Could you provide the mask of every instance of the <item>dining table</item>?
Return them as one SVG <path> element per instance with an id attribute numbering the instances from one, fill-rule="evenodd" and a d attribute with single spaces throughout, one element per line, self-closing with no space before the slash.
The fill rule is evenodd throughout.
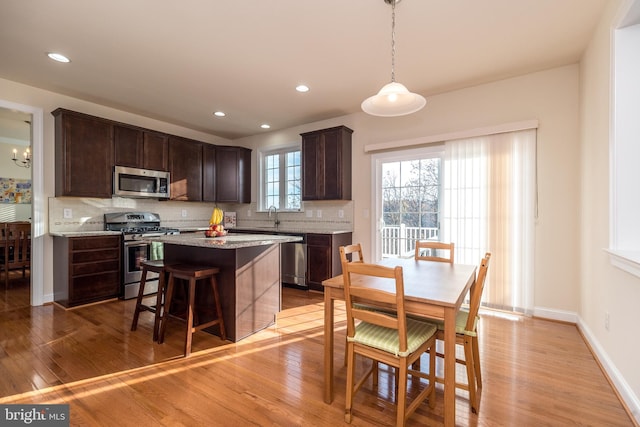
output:
<path id="1" fill-rule="evenodd" d="M 454 426 L 456 418 L 455 411 L 455 374 L 456 316 L 476 278 L 476 265 L 457 264 L 409 259 L 393 258 L 385 258 L 375 263 L 388 267 L 402 266 L 403 272 L 406 313 L 444 321 L 444 426 Z M 343 276 L 337 275 L 322 282 L 324 289 L 324 401 L 329 404 L 333 401 L 334 389 L 334 301 L 345 300 Z M 360 284 L 375 283 L 377 278 L 353 274 L 351 280 Z M 395 292 L 395 282 L 389 284 L 389 291 Z M 374 285 L 379 288 L 379 282 Z"/>

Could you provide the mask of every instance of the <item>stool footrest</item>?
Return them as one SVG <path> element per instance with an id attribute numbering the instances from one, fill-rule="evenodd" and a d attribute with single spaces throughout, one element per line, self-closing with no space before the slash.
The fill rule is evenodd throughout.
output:
<path id="1" fill-rule="evenodd" d="M 192 327 L 192 331 L 194 332 L 213 326 L 221 324 L 221 320 L 220 319 L 216 319 L 216 320 L 211 321 L 200 324 L 197 325 Z"/>

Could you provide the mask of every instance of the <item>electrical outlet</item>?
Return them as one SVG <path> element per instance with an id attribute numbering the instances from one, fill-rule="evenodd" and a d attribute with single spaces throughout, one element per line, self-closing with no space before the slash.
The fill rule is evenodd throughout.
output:
<path id="1" fill-rule="evenodd" d="M 187 217 L 187 211 L 186 209 L 182 209 L 181 214 L 182 217 L 185 218 Z"/>
<path id="2" fill-rule="evenodd" d="M 609 331 L 610 325 L 610 317 L 609 312 L 605 312 L 605 314 L 604 325 L 606 330 Z"/>
<path id="3" fill-rule="evenodd" d="M 251 217 L 251 210 L 247 210 L 247 217 Z"/>
<path id="4" fill-rule="evenodd" d="M 321 218 L 322 216 L 322 210 L 318 209 L 316 213 L 317 218 Z"/>
<path id="5" fill-rule="evenodd" d="M 312 218 L 313 216 L 313 210 L 307 210 L 306 213 L 306 217 L 308 218 Z"/>
<path id="6" fill-rule="evenodd" d="M 344 216 L 344 210 L 340 209 L 339 211 L 338 209 L 338 216 L 339 218 L 343 218 Z"/>
<path id="7" fill-rule="evenodd" d="M 73 217 L 72 213 L 72 209 L 70 208 L 64 208 L 63 211 L 63 217 L 66 219 L 72 219 Z"/>

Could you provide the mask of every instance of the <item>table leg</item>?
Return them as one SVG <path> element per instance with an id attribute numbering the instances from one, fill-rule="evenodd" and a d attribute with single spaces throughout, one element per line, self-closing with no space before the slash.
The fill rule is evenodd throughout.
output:
<path id="1" fill-rule="evenodd" d="M 444 426 L 455 426 L 455 384 L 456 342 L 455 328 L 456 320 L 456 311 L 453 307 L 445 309 L 444 330 L 444 395 Z"/>
<path id="2" fill-rule="evenodd" d="M 332 297 L 330 288 L 326 287 L 324 290 L 324 402 L 330 404 L 333 399 L 333 363 L 334 341 L 334 300 Z"/>

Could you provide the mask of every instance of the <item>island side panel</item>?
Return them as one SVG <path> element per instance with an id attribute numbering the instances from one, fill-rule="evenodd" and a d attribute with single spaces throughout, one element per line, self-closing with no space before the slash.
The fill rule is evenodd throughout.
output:
<path id="1" fill-rule="evenodd" d="M 281 307 L 280 253 L 280 243 L 269 246 L 261 246 L 236 250 L 237 263 L 236 276 L 236 332 L 238 339 L 244 338 L 275 323 L 276 316 Z"/>
<path id="2" fill-rule="evenodd" d="M 215 266 L 221 269 L 218 279 L 219 289 L 227 337 L 230 341 L 237 341 L 272 324 L 280 307 L 280 279 L 279 244 L 267 245 L 233 249 L 224 249 L 165 243 L 164 255 L 166 263 L 186 263 Z M 196 304 L 201 307 L 212 307 L 213 301 L 209 288 L 203 283 L 199 283 L 196 296 L 200 301 Z M 199 318 L 202 322 L 212 319 L 212 313 L 207 311 L 198 311 Z M 218 327 L 212 327 L 211 332 L 218 334 Z"/>

